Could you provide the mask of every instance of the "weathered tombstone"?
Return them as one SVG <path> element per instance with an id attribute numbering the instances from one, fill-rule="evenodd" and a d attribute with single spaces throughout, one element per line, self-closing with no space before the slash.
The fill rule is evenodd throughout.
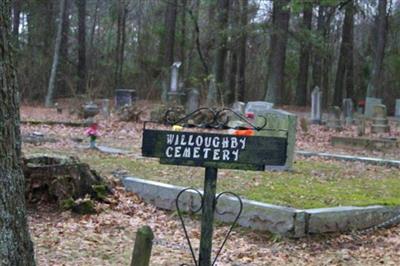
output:
<path id="1" fill-rule="evenodd" d="M 331 129 L 334 129 L 338 131 L 342 129 L 340 118 L 341 116 L 341 109 L 337 106 L 332 106 L 329 111 L 327 123 L 327 127 Z"/>
<path id="2" fill-rule="evenodd" d="M 108 99 L 101 99 L 100 102 L 100 108 L 102 116 L 106 119 L 110 116 L 110 100 Z"/>
<path id="3" fill-rule="evenodd" d="M 83 106 L 83 118 L 87 119 L 95 116 L 100 112 L 98 105 L 92 102 L 88 103 Z"/>
<path id="4" fill-rule="evenodd" d="M 366 121 L 364 114 L 356 113 L 356 117 L 355 118 L 357 126 L 357 135 L 360 137 L 365 135 Z"/>
<path id="5" fill-rule="evenodd" d="M 400 99 L 396 99 L 395 110 L 395 117 L 400 119 Z"/>
<path id="6" fill-rule="evenodd" d="M 374 106 L 378 104 L 382 104 L 382 99 L 378 98 L 368 97 L 366 97 L 365 106 L 365 114 L 366 118 L 372 118 L 374 111 Z"/>
<path id="7" fill-rule="evenodd" d="M 311 122 L 314 124 L 320 124 L 321 122 L 321 102 L 322 92 L 319 87 L 315 87 L 312 92 L 311 95 Z"/>
<path id="8" fill-rule="evenodd" d="M 192 88 L 188 91 L 187 95 L 186 108 L 186 113 L 191 113 L 198 109 L 199 108 L 200 98 L 200 93 L 196 88 Z"/>
<path id="9" fill-rule="evenodd" d="M 248 109 L 251 110 L 256 111 L 254 121 L 255 119 L 255 125 L 260 127 L 264 124 L 266 118 L 267 124 L 264 130 L 256 131 L 255 136 L 282 137 L 287 137 L 287 141 L 286 152 L 287 158 L 286 162 L 284 166 L 278 166 L 266 165 L 265 168 L 267 170 L 282 171 L 291 170 L 293 166 L 295 145 L 297 129 L 297 116 L 291 113 L 278 109 L 264 109 L 255 109 Z M 246 127 L 247 125 L 241 121 L 236 118 L 236 121 L 233 116 L 233 119 L 227 125 L 231 127 L 242 126 Z"/>
<path id="10" fill-rule="evenodd" d="M 119 109 L 125 106 L 131 106 L 136 100 L 136 91 L 131 89 L 117 89 L 115 92 L 115 103 L 116 109 Z"/>
<path id="11" fill-rule="evenodd" d="M 253 113 L 256 115 L 260 115 L 264 114 L 267 110 L 272 109 L 274 104 L 269 102 L 261 101 L 252 101 L 247 103 L 244 112 L 247 113 Z"/>
<path id="12" fill-rule="evenodd" d="M 384 133 L 389 132 L 390 128 L 388 123 L 386 106 L 382 104 L 376 104 L 373 109 L 373 113 L 371 129 L 371 133 Z"/>
<path id="13" fill-rule="evenodd" d="M 168 92 L 168 101 L 170 105 L 181 104 L 182 91 L 181 93 L 179 90 L 179 69 L 181 65 L 181 62 L 174 62 L 171 67 L 170 87 L 169 91 Z"/>
<path id="14" fill-rule="evenodd" d="M 345 122 L 346 125 L 351 125 L 353 122 L 353 102 L 351 98 L 346 98 L 344 99 L 343 100 L 343 115 Z"/>

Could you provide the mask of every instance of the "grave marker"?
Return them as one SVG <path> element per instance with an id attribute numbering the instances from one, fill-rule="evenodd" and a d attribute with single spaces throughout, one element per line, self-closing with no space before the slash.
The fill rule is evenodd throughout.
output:
<path id="1" fill-rule="evenodd" d="M 376 106 L 375 104 L 373 111 L 373 115 L 371 129 L 371 133 L 384 133 L 389 132 L 390 128 L 389 127 L 387 116 L 386 106 L 382 104 L 377 104 Z"/>
<path id="2" fill-rule="evenodd" d="M 131 106 L 136 100 L 136 91 L 131 89 L 119 89 L 115 90 L 115 103 L 116 109 L 119 109 L 125 106 Z"/>
<path id="3" fill-rule="evenodd" d="M 351 125 L 353 122 L 353 102 L 351 98 L 346 98 L 344 99 L 343 100 L 343 115 L 345 122 L 346 125 Z"/>
<path id="4" fill-rule="evenodd" d="M 365 106 L 365 114 L 366 118 L 372 118 L 374 111 L 374 106 L 378 104 L 382 104 L 382 99 L 378 98 L 368 97 L 366 97 Z"/>
<path id="5" fill-rule="evenodd" d="M 395 110 L 395 116 L 396 118 L 400 118 L 400 99 L 396 99 Z"/>
<path id="6" fill-rule="evenodd" d="M 328 116 L 327 125 L 328 128 L 337 130 L 338 131 L 342 129 L 340 118 L 341 114 L 341 109 L 337 106 L 332 106 L 330 109 Z"/>
<path id="7" fill-rule="evenodd" d="M 319 87 L 315 87 L 311 94 L 311 122 L 314 124 L 320 124 L 321 122 L 321 104 L 322 92 Z"/>
<path id="8" fill-rule="evenodd" d="M 187 94 L 186 109 L 186 113 L 188 114 L 193 112 L 199 108 L 200 98 L 200 92 L 195 88 L 193 88 L 189 90 Z"/>

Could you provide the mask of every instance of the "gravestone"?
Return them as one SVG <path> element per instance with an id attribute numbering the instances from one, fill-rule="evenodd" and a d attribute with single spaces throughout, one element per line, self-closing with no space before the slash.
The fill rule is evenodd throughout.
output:
<path id="1" fill-rule="evenodd" d="M 284 166 L 271 166 L 269 165 L 264 168 L 267 170 L 282 171 L 291 170 L 293 166 L 295 145 L 297 129 L 297 116 L 291 113 L 282 110 L 270 108 L 266 109 L 265 107 L 270 107 L 273 103 L 261 102 L 249 102 L 246 107 L 246 113 L 254 113 L 254 124 L 259 127 L 263 126 L 266 118 L 267 124 L 265 129 L 255 132 L 255 136 L 278 137 L 287 137 L 287 142 L 286 151 L 287 159 Z M 229 127 L 244 126 L 248 125 L 243 123 L 236 117 L 232 117 L 232 120 L 228 124 Z M 254 105 L 249 103 L 257 103 Z M 265 108 L 258 108 L 263 106 Z"/>
<path id="2" fill-rule="evenodd" d="M 240 101 L 236 101 L 238 102 L 234 102 L 232 106 L 232 110 L 236 112 L 236 113 L 243 114 L 245 113 L 245 103 Z"/>
<path id="3" fill-rule="evenodd" d="M 341 109 L 337 106 L 332 106 L 329 111 L 327 123 L 327 127 L 331 129 L 334 129 L 338 131 L 342 129 L 340 118 L 341 116 Z"/>
<path id="4" fill-rule="evenodd" d="M 195 88 L 193 88 L 189 90 L 187 94 L 186 109 L 186 113 L 188 113 L 188 114 L 193 112 L 199 108 L 200 98 L 200 92 Z"/>
<path id="5" fill-rule="evenodd" d="M 395 110 L 395 117 L 399 119 L 400 119 L 400 99 L 396 99 Z"/>
<path id="6" fill-rule="evenodd" d="M 311 122 L 314 124 L 320 124 L 321 122 L 321 104 L 322 92 L 319 87 L 315 87 L 311 94 Z"/>
<path id="7" fill-rule="evenodd" d="M 357 135 L 360 137 L 365 135 L 366 121 L 364 114 L 356 113 L 356 117 L 355 117 L 357 128 Z"/>
<path id="8" fill-rule="evenodd" d="M 378 98 L 368 97 L 366 97 L 365 106 L 365 110 L 364 115 L 365 113 L 366 118 L 372 118 L 374 111 L 374 106 L 378 104 L 382 104 L 382 99 Z"/>
<path id="9" fill-rule="evenodd" d="M 170 87 L 170 88 L 168 92 L 168 103 L 173 106 L 177 104 L 179 105 L 182 103 L 181 98 L 183 94 L 179 89 L 179 69 L 182 63 L 180 62 L 174 62 L 171 67 Z"/>
<path id="10" fill-rule="evenodd" d="M 125 106 L 131 106 L 136 100 L 136 91 L 131 89 L 117 89 L 115 92 L 115 103 L 116 109 L 119 109 Z"/>
<path id="11" fill-rule="evenodd" d="M 390 128 L 388 123 L 386 106 L 382 104 L 378 104 L 374 106 L 373 113 L 371 129 L 371 133 L 384 133 L 389 132 Z"/>
<path id="12" fill-rule="evenodd" d="M 346 125 L 351 125 L 353 122 L 353 102 L 351 98 L 346 98 L 344 99 L 343 100 L 343 115 L 345 122 Z"/>
<path id="13" fill-rule="evenodd" d="M 262 101 L 252 101 L 247 103 L 244 112 L 247 113 L 254 113 L 254 115 L 260 115 L 265 114 L 266 111 L 273 108 L 273 103 Z"/>
<path id="14" fill-rule="evenodd" d="M 87 119 L 95 116 L 100 112 L 98 105 L 92 102 L 90 103 L 88 103 L 83 106 L 83 118 Z"/>
<path id="15" fill-rule="evenodd" d="M 106 119 L 110 116 L 110 100 L 108 99 L 101 99 L 100 102 L 100 108 L 102 116 Z"/>

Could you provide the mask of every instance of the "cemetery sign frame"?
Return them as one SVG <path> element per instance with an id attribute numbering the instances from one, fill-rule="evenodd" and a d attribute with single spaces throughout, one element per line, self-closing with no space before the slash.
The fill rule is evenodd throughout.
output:
<path id="1" fill-rule="evenodd" d="M 146 157 L 153 157 L 161 159 L 159 163 L 200 167 L 205 167 L 204 192 L 202 193 L 193 188 L 186 188 L 179 193 L 176 199 L 176 206 L 192 255 L 195 265 L 206 266 L 214 265 L 231 231 L 238 220 L 242 210 L 243 204 L 239 196 L 232 192 L 222 192 L 216 196 L 216 189 L 217 173 L 219 168 L 265 171 L 265 166 L 284 166 L 287 160 L 287 137 L 276 137 L 220 133 L 211 132 L 205 129 L 229 129 L 228 125 L 229 115 L 234 116 L 246 124 L 246 129 L 257 131 L 266 130 L 267 120 L 261 127 L 257 127 L 241 115 L 230 109 L 225 108 L 218 111 L 208 108 L 201 108 L 180 119 L 172 119 L 171 110 L 166 113 L 164 120 L 169 126 L 178 127 L 178 130 L 165 130 L 165 127 L 155 128 L 147 128 L 148 124 L 159 124 L 154 122 L 144 122 L 142 144 L 142 155 Z M 238 199 L 239 207 L 237 215 L 215 257 L 211 260 L 213 225 L 214 215 L 218 200 L 222 194 L 228 194 Z M 201 206 L 194 211 L 201 212 L 201 230 L 199 254 L 199 260 L 196 259 L 182 216 L 179 201 L 181 194 L 189 190 L 196 191 L 201 200 Z M 202 113 L 207 113 L 208 121 L 194 126 L 190 123 L 190 127 L 198 127 L 194 129 L 182 131 L 189 126 L 188 121 Z M 240 127 L 233 129 L 240 131 Z M 203 129 L 199 131 L 199 127 Z"/>

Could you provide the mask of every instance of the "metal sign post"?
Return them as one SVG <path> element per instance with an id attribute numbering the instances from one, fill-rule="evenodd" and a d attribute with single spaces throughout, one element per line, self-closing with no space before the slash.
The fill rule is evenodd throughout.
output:
<path id="1" fill-rule="evenodd" d="M 187 188 L 178 193 L 176 200 L 176 206 L 195 266 L 207 266 L 214 265 L 222 249 L 239 218 L 243 208 L 243 204 L 239 196 L 232 192 L 227 191 L 216 195 L 217 176 L 218 168 L 233 169 L 255 170 L 264 171 L 266 165 L 285 165 L 287 157 L 286 152 L 287 138 L 279 137 L 252 136 L 225 134 L 210 132 L 164 130 L 158 129 L 148 129 L 144 123 L 142 150 L 143 156 L 160 158 L 160 163 L 168 164 L 205 167 L 204 189 L 203 193 L 194 188 Z M 238 213 L 233 222 L 215 256 L 212 261 L 212 245 L 214 214 L 224 215 L 218 212 L 217 205 L 221 196 L 226 194 L 234 197 L 238 200 L 239 206 Z M 201 231 L 199 253 L 199 260 L 197 261 L 182 215 L 182 211 L 179 204 L 180 197 L 188 190 L 192 190 L 198 194 L 201 200 L 201 205 L 192 212 L 196 213 L 201 211 Z M 265 130 L 267 120 L 260 128 L 254 125 L 239 114 L 229 109 L 224 109 L 217 111 L 206 108 L 201 108 L 177 121 L 171 121 L 172 114 L 168 111 L 165 118 L 169 125 L 177 125 L 188 128 L 187 122 L 194 117 L 206 112 L 205 117 L 212 117 L 198 126 L 207 129 L 228 129 L 227 123 L 226 112 L 230 112 L 248 125 L 254 131 Z"/>

